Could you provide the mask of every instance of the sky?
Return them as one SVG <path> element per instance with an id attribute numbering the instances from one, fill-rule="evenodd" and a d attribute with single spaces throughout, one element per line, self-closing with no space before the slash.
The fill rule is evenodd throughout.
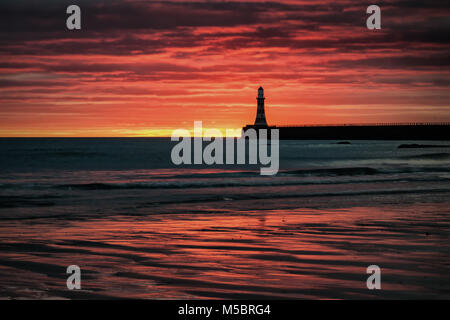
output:
<path id="1" fill-rule="evenodd" d="M 235 129 L 255 122 L 257 89 L 261 85 L 265 90 L 267 119 L 270 125 L 321 124 L 394 122 L 433 122 L 450 121 L 450 10 L 447 0 L 390 0 L 373 2 L 356 0 L 208 1 L 171 0 L 155 1 L 121 0 L 2 0 L 0 4 L 0 137 L 49 137 L 170 136 L 174 129 L 192 129 L 194 121 L 202 121 L 204 128 Z M 67 30 L 66 25 L 66 7 L 76 3 L 81 9 L 81 30 Z M 381 30 L 369 30 L 366 26 L 366 7 L 376 3 L 381 9 Z"/>

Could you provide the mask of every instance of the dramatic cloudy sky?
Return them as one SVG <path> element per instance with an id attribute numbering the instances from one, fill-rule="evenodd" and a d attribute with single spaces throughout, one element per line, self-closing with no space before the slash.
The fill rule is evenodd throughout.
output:
<path id="1" fill-rule="evenodd" d="M 119 0 L 1 0 L 0 8 L 0 136 L 109 136 L 170 135 L 171 129 L 192 127 L 194 120 L 203 120 L 204 127 L 237 128 L 254 121 L 256 109 L 256 90 L 260 84 L 265 88 L 267 117 L 270 124 L 292 124 L 374 122 L 450 121 L 450 11 L 447 0 L 416 0 L 352 1 L 348 0 L 216 1 L 163 0 L 159 1 Z M 66 7 L 77 3 L 82 9 L 82 31 L 66 30 Z M 382 30 L 367 30 L 366 25 L 366 7 L 375 3 L 382 8 Z"/>

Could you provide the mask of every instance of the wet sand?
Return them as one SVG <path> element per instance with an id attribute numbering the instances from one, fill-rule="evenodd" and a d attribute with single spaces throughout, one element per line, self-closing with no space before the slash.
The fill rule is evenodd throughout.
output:
<path id="1" fill-rule="evenodd" d="M 228 209 L 228 201 L 212 202 L 196 208 L 194 212 L 130 216 L 109 216 L 98 219 L 60 219 L 45 218 L 3 221 L 0 227 L 0 297 L 4 299 L 15 298 L 41 299 L 46 298 L 96 299 L 115 298 L 185 299 L 210 298 L 257 299 L 320 299 L 413 298 L 450 299 L 450 214 L 447 203 L 405 203 L 398 205 L 388 199 L 378 207 L 358 205 L 321 209 L 299 206 L 296 199 L 283 199 L 284 206 L 272 203 L 265 209 L 251 210 L 258 205 L 249 201 L 241 201 L 239 206 L 248 210 Z M 66 288 L 66 267 L 73 264 L 79 265 L 82 273 L 81 290 L 72 292 Z M 366 268 L 373 263 L 381 268 L 381 290 L 368 290 L 366 286 Z"/>

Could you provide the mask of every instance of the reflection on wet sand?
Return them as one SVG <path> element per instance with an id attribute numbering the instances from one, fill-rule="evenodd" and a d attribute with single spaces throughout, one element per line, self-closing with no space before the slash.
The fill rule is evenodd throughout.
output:
<path id="1" fill-rule="evenodd" d="M 28 221 L 3 221 L 0 227 L 1 242 L 0 259 L 1 281 L 0 296 L 4 298 L 24 297 L 29 298 L 151 298 L 155 299 L 190 298 L 372 298 L 450 298 L 449 257 L 450 214 L 444 204 L 398 205 L 333 209 L 299 209 L 236 211 L 219 210 L 211 203 L 209 208 L 203 208 L 194 213 L 133 216 L 111 216 L 100 219 L 70 220 L 32 219 Z M 66 287 L 66 267 L 73 264 L 80 265 L 82 272 L 82 291 L 69 291 Z M 380 265 L 382 272 L 382 290 L 368 290 L 366 286 L 366 267 L 372 264 Z"/>

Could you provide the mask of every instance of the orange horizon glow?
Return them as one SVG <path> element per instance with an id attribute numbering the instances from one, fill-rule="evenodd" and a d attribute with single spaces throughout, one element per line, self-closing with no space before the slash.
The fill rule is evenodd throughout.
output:
<path id="1" fill-rule="evenodd" d="M 382 29 L 374 31 L 365 27 L 366 5 L 355 5 L 343 0 L 258 2 L 254 1 L 188 1 L 174 0 L 165 2 L 124 0 L 99 5 L 100 1 L 82 3 L 86 16 L 82 30 L 73 32 L 65 30 L 60 24 L 59 8 L 50 3 L 46 6 L 33 8 L 35 13 L 27 26 L 23 29 L 0 31 L 5 36 L 0 53 L 0 137 L 170 137 L 174 129 L 192 130 L 194 121 L 202 121 L 204 128 L 239 129 L 255 121 L 257 88 L 261 85 L 265 88 L 267 121 L 271 126 L 289 125 L 394 122 L 437 122 L 450 121 L 450 71 L 449 67 L 450 45 L 438 37 L 433 37 L 436 27 L 445 31 L 446 25 L 439 24 L 448 16 L 448 8 L 406 6 L 398 0 L 389 0 L 382 8 Z M 16 6 L 15 1 L 5 1 L 0 7 L 4 20 L 9 23 L 7 12 Z"/>

